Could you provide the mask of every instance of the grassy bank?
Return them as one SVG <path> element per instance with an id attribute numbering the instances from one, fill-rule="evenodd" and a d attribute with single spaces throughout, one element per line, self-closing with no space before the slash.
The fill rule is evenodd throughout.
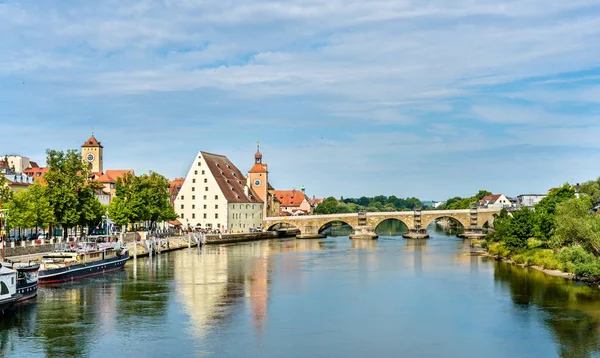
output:
<path id="1" fill-rule="evenodd" d="M 504 242 L 483 242 L 482 245 L 487 251 L 491 255 L 512 260 L 516 263 L 526 266 L 536 266 L 548 270 L 558 270 L 575 276 L 575 278 L 596 282 L 600 282 L 600 259 L 580 246 L 576 245 L 555 249 L 547 248 L 541 241 L 534 239 L 528 239 L 526 248 L 512 249 L 506 246 Z"/>

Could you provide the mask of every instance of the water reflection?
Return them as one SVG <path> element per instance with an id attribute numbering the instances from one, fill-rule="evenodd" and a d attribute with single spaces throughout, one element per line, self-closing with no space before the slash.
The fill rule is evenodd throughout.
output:
<path id="1" fill-rule="evenodd" d="M 430 240 L 407 240 L 396 237 L 383 237 L 379 240 L 350 240 L 346 237 L 317 240 L 274 240 L 234 245 L 208 246 L 137 260 L 137 278 L 132 277 L 133 263 L 129 261 L 125 271 L 60 287 L 42 289 L 37 303 L 21 306 L 15 313 L 0 320 L 0 356 L 124 356 L 123 347 L 140 356 L 262 356 L 266 357 L 332 355 L 363 356 L 372 351 L 382 356 L 392 356 L 403 349 L 407 356 L 470 356 L 479 356 L 488 351 L 490 357 L 553 356 L 539 353 L 557 344 L 557 355 L 564 357 L 591 357 L 600 355 L 600 290 L 547 276 L 542 273 L 468 255 L 468 241 L 433 234 Z M 514 351 L 501 351 L 503 346 L 513 347 Z M 538 327 L 546 327 L 551 336 Z M 363 327 L 378 327 L 368 331 Z M 525 340 L 528 347 L 519 346 Z"/>
<path id="2" fill-rule="evenodd" d="M 568 280 L 550 276 L 536 270 L 523 268 L 501 262 L 494 262 L 494 278 L 502 287 L 506 287 L 510 290 L 511 298 L 516 306 L 523 309 L 533 306 L 540 308 L 545 314 L 543 320 L 548 328 L 556 338 L 560 346 L 558 354 L 562 357 L 582 358 L 589 357 L 600 352 L 600 337 L 599 333 L 600 321 L 600 290 L 585 285 L 573 284 Z M 520 314 L 526 314 L 521 309 Z"/>

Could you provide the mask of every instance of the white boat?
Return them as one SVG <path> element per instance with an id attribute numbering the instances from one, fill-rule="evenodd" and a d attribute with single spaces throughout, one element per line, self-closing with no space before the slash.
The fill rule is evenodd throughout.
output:
<path id="1" fill-rule="evenodd" d="M 8 268 L 0 264 L 0 313 L 3 313 L 10 309 L 23 295 L 17 292 L 17 271 Z"/>

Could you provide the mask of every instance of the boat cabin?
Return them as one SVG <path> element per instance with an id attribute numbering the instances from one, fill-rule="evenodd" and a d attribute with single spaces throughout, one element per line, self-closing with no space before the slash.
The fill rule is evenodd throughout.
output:
<path id="1" fill-rule="evenodd" d="M 10 269 L 0 265 L 0 300 L 11 298 L 12 296 L 16 294 L 16 283 L 17 275 L 16 271 Z"/>

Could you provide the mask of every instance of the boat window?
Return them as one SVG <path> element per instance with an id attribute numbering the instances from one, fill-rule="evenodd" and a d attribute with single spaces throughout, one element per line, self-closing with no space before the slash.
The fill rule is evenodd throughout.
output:
<path id="1" fill-rule="evenodd" d="M 0 295 L 4 295 L 9 294 L 9 292 L 8 288 L 4 282 L 0 282 L 1 286 L 0 291 Z"/>

